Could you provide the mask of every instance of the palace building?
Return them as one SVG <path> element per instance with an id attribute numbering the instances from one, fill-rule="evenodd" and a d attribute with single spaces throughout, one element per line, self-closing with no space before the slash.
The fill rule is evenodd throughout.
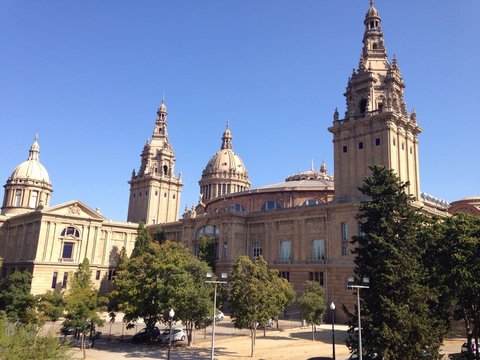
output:
<path id="1" fill-rule="evenodd" d="M 242 255 L 253 257 L 262 255 L 272 268 L 278 269 L 280 276 L 291 282 L 298 295 L 307 279 L 317 281 L 325 288 L 327 300 L 353 307 L 356 297 L 347 284 L 353 273 L 352 236 L 359 235 L 360 225 L 356 217 L 361 196 L 358 189 L 372 164 L 379 164 L 394 170 L 401 180 L 410 182 L 408 192 L 414 196 L 416 205 L 432 213 L 447 215 L 448 204 L 436 198 L 421 193 L 418 155 L 419 135 L 421 131 L 415 111 L 408 111 L 403 94 L 405 86 L 397 58 L 388 59 L 379 13 L 372 1 L 364 19 L 363 48 L 358 66 L 350 76 L 346 89 L 346 111 L 342 117 L 336 109 L 328 131 L 333 134 L 334 154 L 333 176 L 328 173 L 326 164 L 280 179 L 278 183 L 252 188 L 246 166 L 233 148 L 233 134 L 228 125 L 223 133 L 220 149 L 206 164 L 199 180 L 200 197 L 196 206 L 185 209 L 179 219 L 180 194 L 183 184 L 181 176 L 174 173 L 175 154 L 167 133 L 167 109 L 164 98 L 158 110 L 152 137 L 144 146 L 138 171 L 133 171 L 130 181 L 130 192 L 127 223 L 104 219 L 101 213 L 76 200 L 50 207 L 53 188 L 46 170 L 40 162 L 38 139 L 34 141 L 27 160 L 16 168 L 6 183 L 0 223 L 0 255 L 4 260 L 2 277 L 19 270 L 30 270 L 33 275 L 32 293 L 65 287 L 69 275 L 85 257 L 89 259 L 98 286 L 105 292 L 110 289 L 119 252 L 124 246 L 129 254 L 133 250 L 138 222 L 144 222 L 152 234 L 160 228 L 165 231 L 167 239 L 181 242 L 197 253 L 201 237 L 208 236 L 217 240 L 217 272 L 228 272 L 237 258 Z"/>

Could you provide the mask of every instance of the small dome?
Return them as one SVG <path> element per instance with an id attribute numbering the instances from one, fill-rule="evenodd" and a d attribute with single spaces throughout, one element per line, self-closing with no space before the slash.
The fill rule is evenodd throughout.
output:
<path id="1" fill-rule="evenodd" d="M 10 180 L 21 179 L 26 179 L 42 181 L 50 183 L 49 175 L 45 167 L 40 163 L 39 158 L 40 147 L 39 146 L 37 136 L 34 142 L 30 148 L 29 152 L 29 156 L 27 160 L 18 165 L 12 173 Z"/>
<path id="2" fill-rule="evenodd" d="M 373 0 L 371 0 L 370 3 L 370 7 L 367 13 L 366 14 L 366 18 L 369 18 L 374 17 L 379 18 L 379 11 L 374 7 Z"/>

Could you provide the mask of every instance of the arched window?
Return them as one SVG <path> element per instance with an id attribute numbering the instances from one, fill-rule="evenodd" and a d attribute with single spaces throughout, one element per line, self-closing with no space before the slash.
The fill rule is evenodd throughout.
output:
<path id="1" fill-rule="evenodd" d="M 244 212 L 245 210 L 244 206 L 241 204 L 235 204 L 234 207 L 234 211 L 237 212 Z"/>
<path id="2" fill-rule="evenodd" d="M 61 235 L 63 237 L 68 236 L 72 236 L 78 238 L 80 237 L 79 231 L 74 227 L 71 227 L 71 226 L 62 230 Z"/>
<path id="3" fill-rule="evenodd" d="M 216 238 L 218 238 L 220 234 L 218 227 L 215 225 L 204 225 L 197 230 L 195 234 L 195 239 L 197 240 L 201 238 L 203 236 L 208 236 Z"/>
<path id="4" fill-rule="evenodd" d="M 271 210 L 280 209 L 282 208 L 280 204 L 277 202 L 273 200 L 267 200 L 263 205 L 261 209 L 262 211 L 266 211 Z"/>
<path id="5" fill-rule="evenodd" d="M 308 199 L 310 200 L 306 200 L 303 204 L 303 206 L 310 206 L 319 205 L 320 203 L 321 202 L 315 199 Z"/>
<path id="6" fill-rule="evenodd" d="M 372 49 L 377 49 L 378 47 L 377 43 L 373 43 L 372 45 Z"/>
<path id="7" fill-rule="evenodd" d="M 163 171 L 164 175 L 168 175 L 168 166 L 166 165 L 163 166 Z"/>

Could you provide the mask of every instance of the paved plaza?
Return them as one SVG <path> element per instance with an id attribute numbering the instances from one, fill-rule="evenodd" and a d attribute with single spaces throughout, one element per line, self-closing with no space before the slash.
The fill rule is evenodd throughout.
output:
<path id="1" fill-rule="evenodd" d="M 261 360 L 305 360 L 313 358 L 332 359 L 332 336 L 331 325 L 321 325 L 315 334 L 315 341 L 312 341 L 311 328 L 303 327 L 298 322 L 280 321 L 279 328 L 269 328 L 265 331 L 258 330 L 254 359 Z M 154 344 L 134 344 L 130 342 L 131 336 L 143 326 L 128 330 L 124 328 L 121 324 L 117 323 L 111 326 L 107 324 L 102 330 L 102 336 L 96 343 L 94 349 L 87 349 L 87 360 L 106 360 L 127 359 L 131 360 L 144 359 L 167 359 L 167 348 Z M 216 326 L 215 358 L 219 360 L 245 359 L 250 358 L 250 339 L 248 330 L 235 330 L 229 320 L 225 320 Z M 210 329 L 195 332 L 192 346 L 188 348 L 185 344 L 177 343 L 171 350 L 171 360 L 202 359 L 210 359 L 211 334 Z M 344 360 L 349 358 L 349 352 L 345 344 L 347 326 L 335 325 L 336 360 Z M 448 354 L 458 352 L 464 340 L 460 337 L 446 339 L 443 349 L 443 353 Z M 76 346 L 73 350 L 74 358 L 82 358 L 81 352 Z"/>

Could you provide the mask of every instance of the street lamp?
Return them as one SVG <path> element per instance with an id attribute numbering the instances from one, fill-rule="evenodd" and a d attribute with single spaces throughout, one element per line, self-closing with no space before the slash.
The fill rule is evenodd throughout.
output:
<path id="1" fill-rule="evenodd" d="M 357 297 L 358 319 L 358 332 L 359 346 L 358 344 L 359 350 L 359 360 L 363 360 L 362 353 L 362 345 L 361 328 L 361 324 L 360 303 L 360 299 L 359 292 L 360 294 L 360 289 L 368 289 L 369 287 L 369 278 L 364 276 L 363 281 L 363 285 L 356 285 L 350 284 L 350 280 L 349 283 L 349 287 L 352 288 L 356 288 Z M 352 284 L 353 282 L 353 277 L 352 279 Z"/>
<path id="2" fill-rule="evenodd" d="M 216 303 L 217 285 L 220 284 L 224 284 L 228 283 L 226 281 L 208 280 L 205 282 L 214 284 L 214 293 L 213 314 L 213 318 L 211 346 L 211 360 L 214 360 L 214 347 L 215 331 L 216 309 Z M 214 275 L 210 272 L 209 271 L 206 275 L 207 278 L 212 279 Z M 226 273 L 222 273 L 221 276 L 222 279 L 226 279 L 229 275 Z"/>
<path id="3" fill-rule="evenodd" d="M 168 354 L 167 359 L 170 360 L 170 356 L 172 340 L 172 320 L 175 314 L 175 313 L 173 309 L 170 309 L 169 314 L 169 326 L 170 328 L 169 333 L 169 337 Z"/>
<path id="4" fill-rule="evenodd" d="M 335 305 L 333 301 L 330 305 L 330 309 L 332 310 L 332 336 L 333 356 L 333 360 L 337 359 L 336 358 L 335 351 L 335 334 L 334 330 L 335 318 Z"/>

